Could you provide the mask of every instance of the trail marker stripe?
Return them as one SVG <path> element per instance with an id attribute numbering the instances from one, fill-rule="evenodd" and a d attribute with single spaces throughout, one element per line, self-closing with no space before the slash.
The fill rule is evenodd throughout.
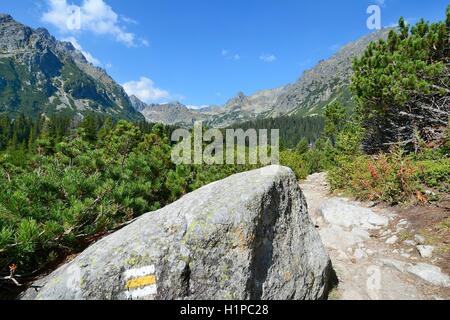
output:
<path id="1" fill-rule="evenodd" d="M 125 291 L 124 293 L 127 299 L 143 299 L 150 298 L 157 294 L 157 286 L 156 269 L 154 265 L 152 265 L 143 267 L 124 271 L 123 276 L 125 283 L 124 287 Z"/>
<path id="2" fill-rule="evenodd" d="M 126 285 L 126 289 L 135 289 L 151 285 L 155 285 L 156 283 L 156 278 L 154 275 L 150 275 L 148 276 L 140 277 L 132 279 L 127 281 Z"/>
<path id="3" fill-rule="evenodd" d="M 142 298 L 147 298 L 153 295 L 157 295 L 157 286 L 155 285 L 151 285 L 146 287 L 130 291 L 126 291 L 125 293 L 126 299 L 130 300 L 130 299 L 134 300 Z"/>
<path id="4" fill-rule="evenodd" d="M 130 280 L 128 279 L 142 277 L 150 275 L 155 274 L 156 270 L 154 265 L 150 265 L 152 266 L 146 266 L 141 268 L 135 269 L 126 270 L 124 273 L 124 276 L 125 280 Z"/>

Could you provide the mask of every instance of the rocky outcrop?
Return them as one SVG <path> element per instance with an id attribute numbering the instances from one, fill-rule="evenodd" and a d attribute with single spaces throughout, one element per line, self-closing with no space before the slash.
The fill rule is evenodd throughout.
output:
<path id="1" fill-rule="evenodd" d="M 318 299 L 326 297 L 334 275 L 329 258 L 307 212 L 305 199 L 291 170 L 281 166 L 271 166 L 262 169 L 235 175 L 224 180 L 213 183 L 187 195 L 178 201 L 158 211 L 145 214 L 132 224 L 94 244 L 75 259 L 35 284 L 43 286 L 37 293 L 33 288 L 24 294 L 24 299 Z"/>

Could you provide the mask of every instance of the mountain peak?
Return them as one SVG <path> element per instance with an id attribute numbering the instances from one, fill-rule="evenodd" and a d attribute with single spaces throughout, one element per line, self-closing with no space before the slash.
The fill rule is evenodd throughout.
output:
<path id="1" fill-rule="evenodd" d="M 174 101 L 170 103 L 168 103 L 168 105 L 176 107 L 185 107 L 185 105 L 178 101 Z"/>
<path id="2" fill-rule="evenodd" d="M 135 95 L 133 94 L 129 96 L 130 100 L 134 100 L 133 101 L 144 103 Z"/>
<path id="3" fill-rule="evenodd" d="M 349 88 L 352 71 L 352 60 L 364 53 L 369 43 L 382 39 L 386 39 L 392 28 L 385 28 L 371 33 L 345 45 L 336 53 L 328 59 L 321 61 L 310 70 L 306 70 L 300 78 L 294 83 L 288 86 L 286 91 L 280 96 L 273 111 L 272 115 L 279 115 L 296 113 L 302 115 L 313 115 L 323 112 L 324 107 L 332 100 L 337 100 L 346 104 L 352 104 Z"/>
<path id="4" fill-rule="evenodd" d="M 130 101 L 133 107 L 136 111 L 141 112 L 147 107 L 146 103 L 145 103 L 138 98 L 138 97 L 134 95 L 129 95 Z"/>
<path id="5" fill-rule="evenodd" d="M 366 35 L 344 46 L 333 55 L 327 59 L 322 60 L 309 70 L 305 71 L 295 83 L 273 89 L 260 91 L 248 96 L 240 91 L 222 107 L 212 107 L 196 110 L 190 109 L 178 102 L 149 105 L 141 111 L 149 122 L 160 122 L 171 125 L 182 124 L 188 126 L 197 120 L 201 120 L 214 127 L 225 127 L 235 124 L 259 118 L 263 118 L 294 115 L 309 116 L 322 114 L 326 105 L 333 101 L 340 101 L 350 109 L 354 104 L 349 87 L 352 71 L 352 60 L 364 53 L 369 43 L 381 39 L 385 39 L 393 28 L 386 28 Z"/>
<path id="6" fill-rule="evenodd" d="M 52 37 L 49 32 L 46 28 L 37 28 L 35 31 L 36 34 L 45 36 L 46 37 Z"/>
<path id="7" fill-rule="evenodd" d="M 57 40 L 44 28 L 33 29 L 14 20 L 10 15 L 0 13 L 0 61 L 3 67 L 0 73 L 1 90 L 0 101 L 0 112 L 17 113 L 26 113 L 36 117 L 41 114 L 49 115 L 61 112 L 74 114 L 90 112 L 103 113 L 118 119 L 144 119 L 141 115 L 133 109 L 130 101 L 124 90 L 105 72 L 89 64 L 80 51 L 76 50 L 71 44 Z"/>
<path id="8" fill-rule="evenodd" d="M 241 106 L 242 104 L 246 102 L 247 98 L 247 96 L 241 91 L 239 92 L 238 92 L 236 96 L 228 101 L 226 104 L 226 107 L 233 108 Z"/>
<path id="9" fill-rule="evenodd" d="M 8 14 L 0 13 L 0 23 L 9 22 L 9 21 L 13 21 L 13 20 L 12 16 Z"/>

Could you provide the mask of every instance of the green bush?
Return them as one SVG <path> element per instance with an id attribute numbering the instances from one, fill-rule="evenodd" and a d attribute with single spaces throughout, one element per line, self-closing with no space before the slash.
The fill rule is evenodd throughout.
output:
<path id="1" fill-rule="evenodd" d="M 284 166 L 291 168 L 294 172 L 298 180 L 299 179 L 305 179 L 308 175 L 308 169 L 302 157 L 299 153 L 292 151 L 286 150 L 280 152 L 280 163 Z"/>
<path id="2" fill-rule="evenodd" d="M 434 160 L 420 161 L 417 163 L 418 169 L 416 176 L 420 181 L 423 185 L 431 188 L 435 188 L 441 192 L 450 192 L 450 158 L 444 158 L 442 159 Z"/>
<path id="3" fill-rule="evenodd" d="M 21 273 L 39 269 L 51 260 L 84 248 L 91 240 L 119 227 L 134 218 L 144 213 L 158 209 L 176 200 L 185 194 L 207 184 L 241 171 L 248 170 L 256 166 L 188 165 L 177 166 L 171 162 L 171 146 L 167 137 L 159 126 L 155 126 L 150 133 L 144 134 L 136 125 L 123 121 L 114 125 L 108 124 L 109 129 L 100 130 L 103 139 L 96 139 L 95 133 L 99 128 L 92 130 L 88 125 L 78 129 L 77 133 L 54 145 L 52 136 L 42 136 L 37 140 L 36 149 L 26 153 L 20 164 L 14 159 L 15 151 L 0 153 L 0 249 L 0 269 L 6 269 L 9 264 L 16 263 Z"/>
<path id="4" fill-rule="evenodd" d="M 427 160 L 417 161 L 415 155 L 404 154 L 399 148 L 388 154 L 382 154 L 375 156 L 339 156 L 335 167 L 330 170 L 328 177 L 332 189 L 344 191 L 363 200 L 379 200 L 391 203 L 400 203 L 410 201 L 424 201 L 428 200 L 423 193 L 423 188 L 432 188 L 440 192 L 449 192 L 450 188 L 450 159 L 447 157 L 434 160 Z M 428 155 L 441 152 L 437 150 L 433 151 L 425 151 Z"/>

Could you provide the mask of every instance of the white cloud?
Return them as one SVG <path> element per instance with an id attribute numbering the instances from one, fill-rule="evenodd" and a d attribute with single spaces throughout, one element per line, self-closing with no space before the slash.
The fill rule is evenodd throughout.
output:
<path id="1" fill-rule="evenodd" d="M 151 79 L 144 77 L 140 77 L 139 81 L 131 81 L 124 84 L 123 85 L 124 90 L 126 91 L 128 95 L 134 95 L 144 102 L 149 103 L 155 103 L 160 102 L 164 99 L 169 99 L 170 95 L 168 91 L 155 87 L 154 83 Z"/>
<path id="2" fill-rule="evenodd" d="M 129 47 L 136 46 L 136 36 L 132 33 L 127 31 L 120 23 L 120 18 L 118 14 L 114 12 L 112 8 L 102 0 L 84 0 L 80 6 L 74 5 L 69 5 L 66 0 L 47 0 L 49 6 L 48 11 L 43 14 L 41 18 L 44 22 L 51 24 L 58 28 L 60 32 L 67 34 L 72 34 L 81 31 L 88 31 L 98 35 L 112 35 L 117 41 L 122 43 Z"/>
<path id="3" fill-rule="evenodd" d="M 139 23 L 138 21 L 128 17 L 122 15 L 121 17 L 120 15 L 121 20 L 125 22 L 126 23 L 136 25 L 140 24 Z"/>
<path id="4" fill-rule="evenodd" d="M 261 60 L 267 63 L 271 63 L 276 61 L 277 59 L 277 57 L 275 55 L 271 54 L 263 54 L 258 58 Z"/>
<path id="5" fill-rule="evenodd" d="M 404 18 L 406 24 L 411 26 L 412 25 L 417 21 L 420 19 L 414 17 Z M 393 22 L 385 26 L 387 28 L 394 28 L 399 27 L 398 22 Z"/>
<path id="6" fill-rule="evenodd" d="M 386 3 L 386 0 L 375 0 L 376 3 L 380 6 L 384 7 Z"/>
<path id="7" fill-rule="evenodd" d="M 207 105 L 187 105 L 186 107 L 189 109 L 197 110 L 206 108 L 210 107 Z"/>
<path id="8" fill-rule="evenodd" d="M 385 26 L 387 28 L 395 28 L 399 26 L 398 23 L 399 22 L 393 22 Z"/>
<path id="9" fill-rule="evenodd" d="M 101 66 L 101 64 L 100 60 L 96 58 L 91 54 L 83 49 L 81 45 L 78 43 L 77 39 L 71 36 L 72 37 L 68 37 L 61 40 L 64 41 L 72 43 L 73 46 L 83 54 L 87 61 L 91 63 L 96 66 Z"/>
<path id="10" fill-rule="evenodd" d="M 237 61 L 241 59 L 240 55 L 239 54 L 230 52 L 229 50 L 224 49 L 221 51 L 221 55 L 227 59 Z"/>

